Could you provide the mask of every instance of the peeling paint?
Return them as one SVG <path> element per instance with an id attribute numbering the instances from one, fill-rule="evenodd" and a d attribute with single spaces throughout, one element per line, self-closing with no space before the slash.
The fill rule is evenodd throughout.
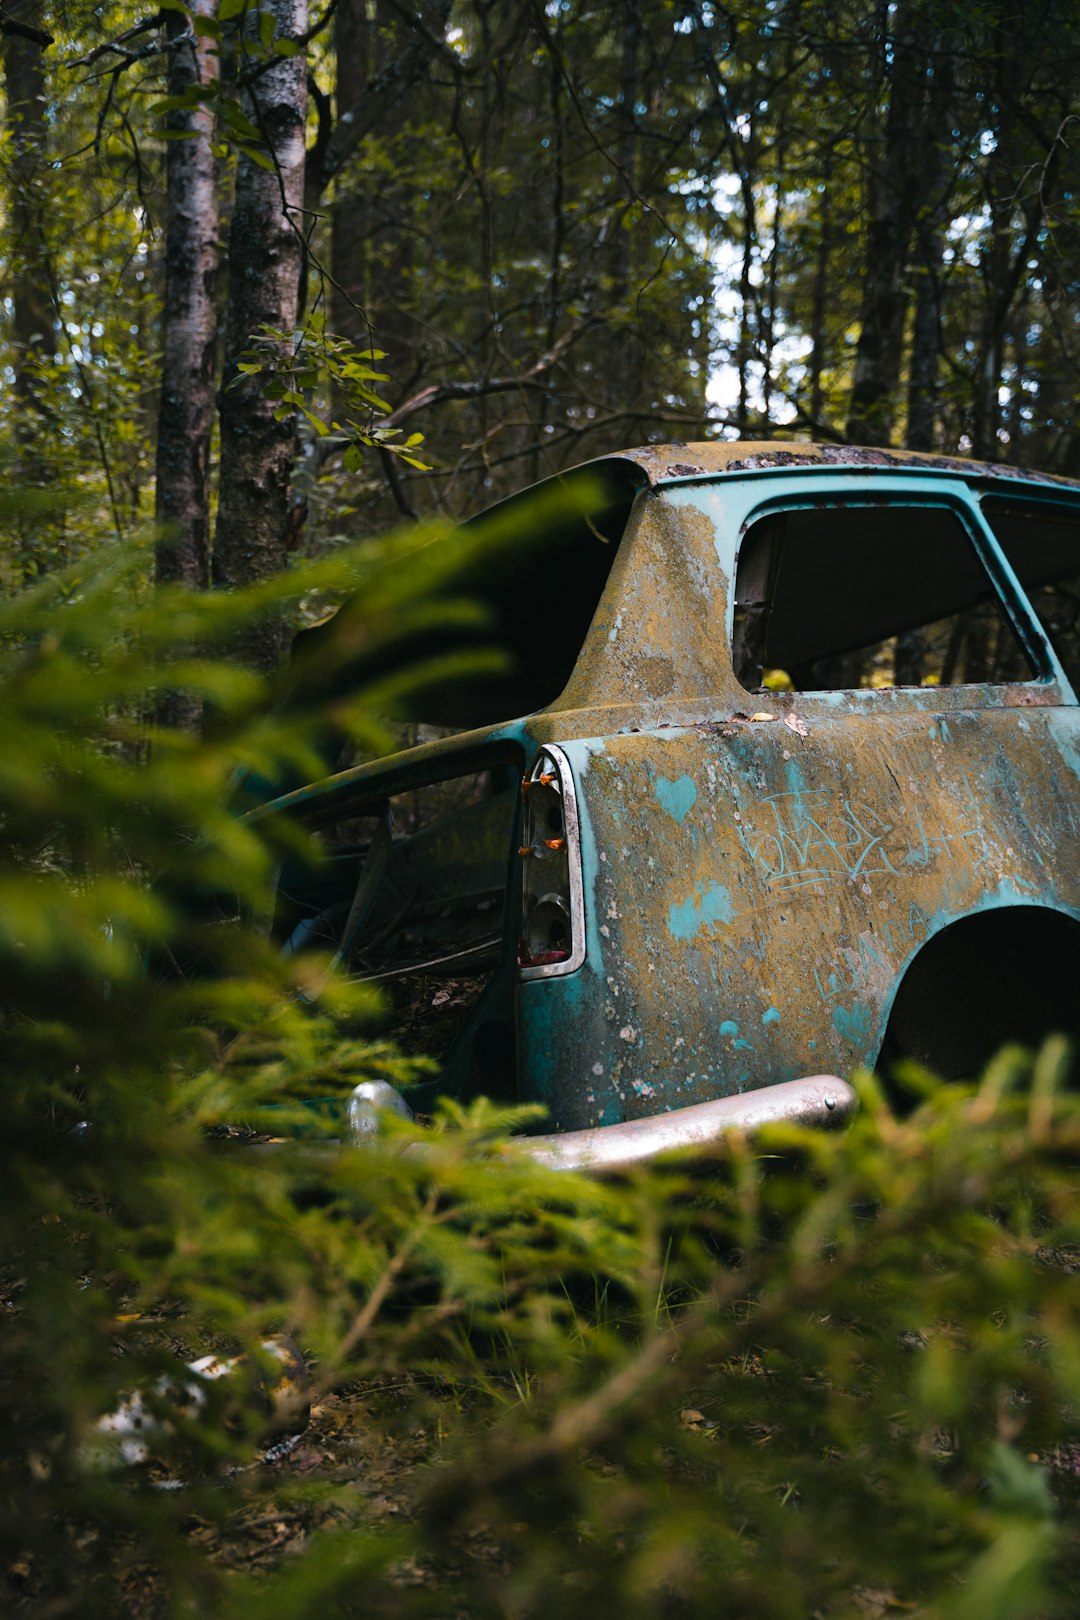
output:
<path id="1" fill-rule="evenodd" d="M 688 775 L 683 775 L 673 782 L 664 777 L 658 777 L 655 786 L 656 797 L 661 806 L 673 820 L 682 825 L 687 815 L 697 801 L 697 788 L 692 778 Z"/>
<path id="2" fill-rule="evenodd" d="M 730 924 L 734 918 L 734 910 L 729 892 L 719 883 L 698 882 L 690 897 L 681 904 L 672 904 L 669 909 L 669 931 L 674 939 L 689 940 L 717 924 Z"/>

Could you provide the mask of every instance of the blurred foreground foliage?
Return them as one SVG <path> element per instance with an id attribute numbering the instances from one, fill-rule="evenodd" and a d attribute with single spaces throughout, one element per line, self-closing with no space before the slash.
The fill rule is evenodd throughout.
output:
<path id="1" fill-rule="evenodd" d="M 1061 1087 L 1066 1051 L 1005 1052 L 977 1085 L 944 1087 L 913 1073 L 920 1106 L 901 1120 L 864 1076 L 862 1114 L 846 1135 L 779 1132 L 692 1168 L 675 1164 L 606 1184 L 538 1168 L 506 1140 L 522 1116 L 449 1106 L 432 1131 L 395 1122 L 371 1147 L 339 1153 L 315 1144 L 266 1153 L 210 1133 L 259 1103 L 346 1091 L 363 1076 L 406 1077 L 406 1061 L 364 1034 L 368 995 L 271 952 L 261 931 L 278 859 L 303 836 L 282 822 L 237 820 L 238 771 L 263 781 L 317 774 L 310 706 L 286 707 L 224 654 L 252 613 L 283 610 L 314 591 L 358 589 L 351 621 L 384 647 L 388 623 L 445 602 L 465 541 L 424 536 L 345 554 L 244 597 L 149 594 L 138 552 L 46 579 L 0 607 L 0 940 L 4 1058 L 0 1283 L 0 1567 L 7 1613 L 37 1615 L 407 1615 L 839 1616 L 899 1610 L 949 1620 L 1073 1616 L 1080 1582 L 1079 1106 Z M 279 1437 L 299 1420 L 266 1400 L 262 1340 L 282 1332 L 304 1348 L 316 1414 L 333 1406 L 357 1443 L 298 1467 Z M 185 1416 L 154 1390 L 186 1360 L 209 1350 L 250 1357 L 251 1377 L 225 1380 Z M 143 1467 L 123 1468 L 94 1424 L 138 1388 L 162 1419 Z M 169 683 L 200 691 L 215 715 L 205 742 L 152 730 L 156 694 Z M 373 748 L 378 713 L 439 669 L 371 689 L 333 720 Z M 406 1432 L 413 1440 L 402 1511 L 387 1522 L 371 1483 Z M 235 1550 L 255 1526 L 290 1524 L 287 1552 L 253 1574 Z M 174 898 L 227 888 L 243 899 L 243 919 L 209 924 Z M 153 965 L 194 950 L 214 974 L 188 984 Z"/>

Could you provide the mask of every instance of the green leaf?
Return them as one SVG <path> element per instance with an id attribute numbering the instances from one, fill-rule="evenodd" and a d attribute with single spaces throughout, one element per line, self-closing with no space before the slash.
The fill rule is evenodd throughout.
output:
<path id="1" fill-rule="evenodd" d="M 262 141 L 262 133 L 234 100 L 226 100 L 221 104 L 220 115 L 223 122 L 240 136 L 251 141 Z"/>
<path id="2" fill-rule="evenodd" d="M 369 367 L 350 362 L 342 367 L 340 373 L 343 378 L 364 380 L 381 381 L 389 380 L 388 374 L 377 371 Z"/>
<path id="3" fill-rule="evenodd" d="M 156 101 L 148 108 L 148 112 L 157 117 L 172 111 L 188 110 L 208 99 L 206 92 L 207 87 L 193 86 L 181 95 L 166 96 Z"/>
<path id="4" fill-rule="evenodd" d="M 237 147 L 244 157 L 257 166 L 269 172 L 275 172 L 275 166 L 271 158 L 263 151 L 246 143 L 238 142 Z"/>
<path id="5" fill-rule="evenodd" d="M 274 39 L 272 49 L 275 55 L 284 58 L 290 58 L 301 54 L 302 48 L 298 42 L 290 39 Z"/>
<path id="6" fill-rule="evenodd" d="M 305 406 L 301 406 L 302 413 L 308 421 L 315 429 L 320 437 L 324 437 L 328 436 L 331 430 L 324 420 L 310 410 Z"/>
<path id="7" fill-rule="evenodd" d="M 1033 1518 L 1053 1519 L 1054 1505 L 1046 1469 L 1024 1458 L 1010 1446 L 999 1440 L 992 1444 L 987 1470 L 987 1478 L 991 1496 L 995 1504 L 1007 1512 Z"/>
<path id="8" fill-rule="evenodd" d="M 354 391 L 357 396 L 380 411 L 388 414 L 392 408 L 388 402 L 364 387 L 357 385 Z"/>

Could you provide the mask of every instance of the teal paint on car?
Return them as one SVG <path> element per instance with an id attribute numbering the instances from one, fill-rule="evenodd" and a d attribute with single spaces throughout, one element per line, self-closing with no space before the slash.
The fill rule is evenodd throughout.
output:
<path id="1" fill-rule="evenodd" d="M 592 1132 L 906 1054 L 949 1074 L 972 1073 L 998 1042 L 1074 1023 L 1080 952 L 1080 615 L 1080 485 L 952 459 L 830 446 L 729 444 L 646 446 L 566 477 L 594 481 L 590 514 L 552 527 L 543 567 L 500 565 L 465 583 L 520 661 L 517 673 L 480 691 L 447 688 L 432 719 L 463 730 L 310 785 L 256 813 L 294 813 L 328 838 L 328 871 L 284 880 L 274 930 L 284 948 L 338 948 L 359 888 L 367 909 L 344 954 L 348 971 L 384 986 L 395 1018 L 440 1058 L 438 1090 L 544 1103 L 553 1132 Z M 374 823 L 388 808 L 396 826 L 373 885 Z"/>

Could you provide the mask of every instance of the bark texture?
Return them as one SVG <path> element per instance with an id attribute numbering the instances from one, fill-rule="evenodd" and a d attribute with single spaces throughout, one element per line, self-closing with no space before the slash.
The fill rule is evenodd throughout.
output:
<path id="1" fill-rule="evenodd" d="M 189 138 L 168 142 L 162 379 L 157 438 L 155 516 L 163 535 L 157 551 L 157 580 L 182 582 L 197 590 L 209 585 L 210 448 L 215 409 L 216 297 L 219 260 L 219 224 L 215 164 L 212 149 L 214 113 L 205 103 L 170 115 L 168 128 L 188 132 Z M 185 43 L 169 53 L 168 95 L 179 96 L 195 85 L 212 85 L 218 76 L 218 57 L 214 41 L 197 37 L 184 13 L 168 12 L 166 25 L 169 37 Z M 191 0 L 192 15 L 214 18 L 218 0 Z"/>
<path id="2" fill-rule="evenodd" d="M 254 71 L 246 68 L 245 112 L 259 130 L 270 167 L 262 167 L 243 152 L 238 156 L 235 201 L 229 236 L 229 282 L 224 383 L 220 401 L 221 465 L 219 506 L 212 567 L 213 584 L 230 588 L 267 579 L 284 569 L 287 552 L 290 480 L 295 447 L 295 420 L 277 420 L 275 403 L 265 400 L 262 379 L 238 374 L 238 359 L 266 325 L 287 332 L 295 326 L 301 274 L 307 90 L 305 57 L 302 51 Z M 298 40 L 309 24 L 307 0 L 263 0 L 250 19 L 256 27 L 261 14 L 272 15 L 277 39 Z M 283 647 L 282 625 L 269 619 L 246 643 L 241 653 L 252 666 L 270 672 L 278 665 Z"/>

